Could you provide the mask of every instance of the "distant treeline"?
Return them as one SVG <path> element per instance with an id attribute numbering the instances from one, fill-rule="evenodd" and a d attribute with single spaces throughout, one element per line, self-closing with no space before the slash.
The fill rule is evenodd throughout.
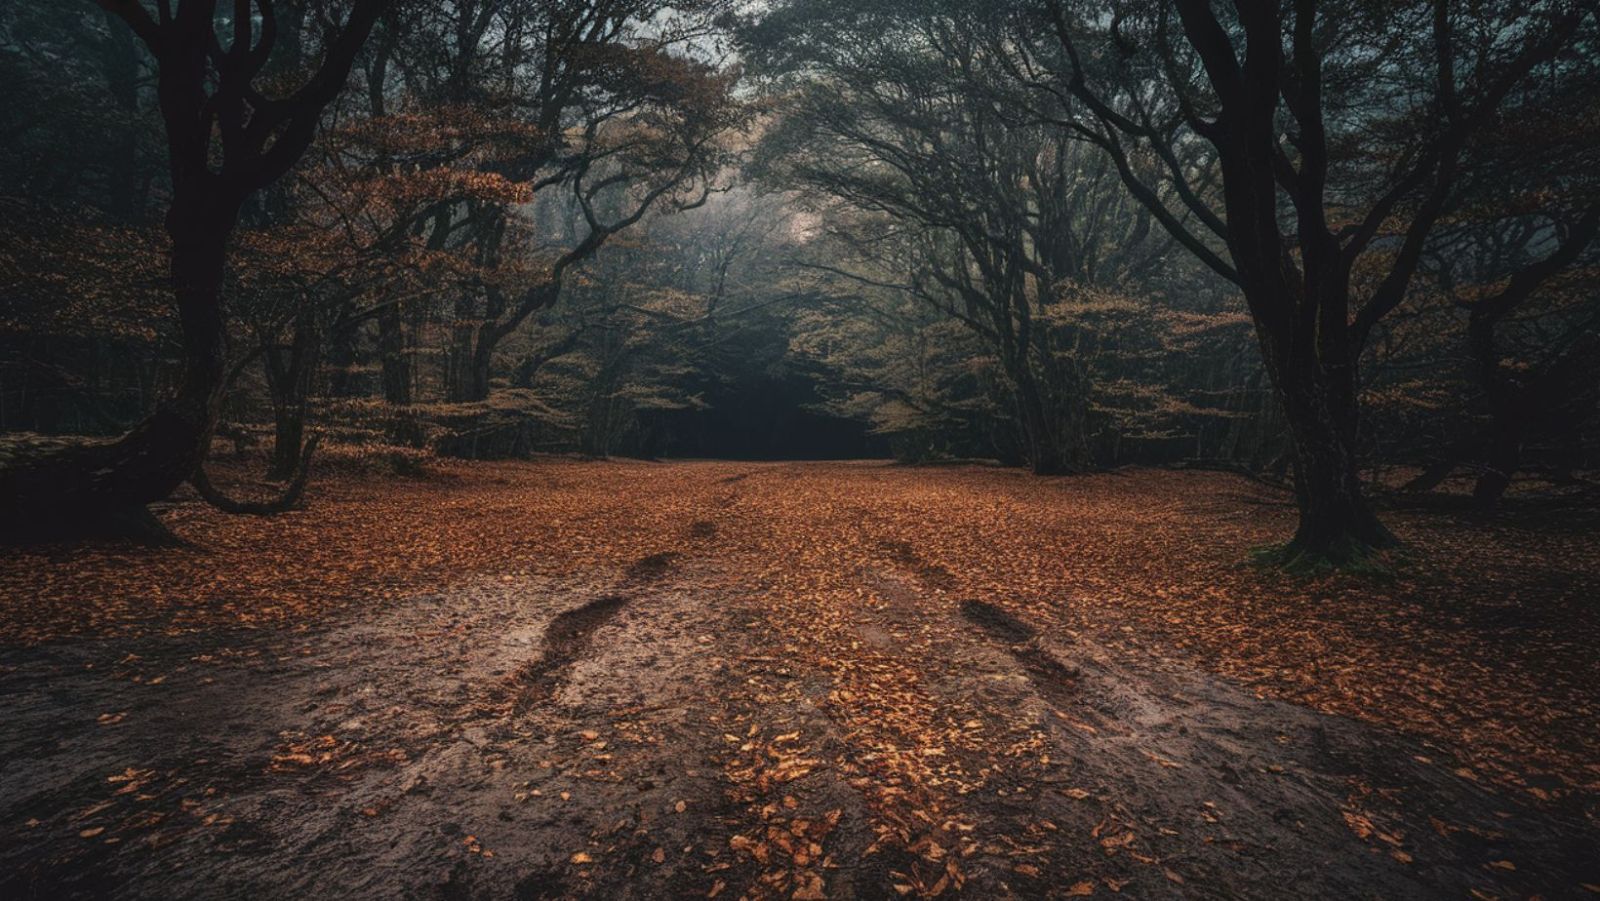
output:
<path id="1" fill-rule="evenodd" d="M 115 435 L 192 393 L 185 435 L 268 449 L 274 477 L 291 478 L 315 430 L 336 441 L 480 458 L 572 451 L 591 455 L 991 459 L 1049 475 L 1146 462 L 1228 466 L 1294 480 L 1307 548 L 1388 543 L 1360 489 L 1378 468 L 1409 467 L 1419 489 L 1464 472 L 1492 504 L 1518 472 L 1569 481 L 1600 464 L 1600 306 L 1595 235 L 1600 228 L 1600 21 L 1584 3 L 1549 0 L 1480 5 L 1083 0 L 782 0 L 753 10 L 736 3 L 312 0 L 249 5 L 251 22 L 232 21 L 235 5 L 183 0 L 171 22 L 142 8 L 8 4 L 0 28 L 0 431 Z"/>

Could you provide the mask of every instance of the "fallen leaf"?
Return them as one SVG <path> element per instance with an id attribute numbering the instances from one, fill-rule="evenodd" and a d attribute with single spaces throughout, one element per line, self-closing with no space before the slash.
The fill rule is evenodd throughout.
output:
<path id="1" fill-rule="evenodd" d="M 805 873 L 800 878 L 802 883 L 791 896 L 792 901 L 826 901 L 825 883 L 821 876 L 813 873 Z"/>

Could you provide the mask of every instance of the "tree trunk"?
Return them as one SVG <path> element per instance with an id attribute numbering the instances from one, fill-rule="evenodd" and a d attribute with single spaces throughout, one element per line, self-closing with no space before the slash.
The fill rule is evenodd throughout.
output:
<path id="1" fill-rule="evenodd" d="M 326 396 L 342 398 L 354 396 L 356 389 L 351 371 L 357 362 L 359 331 L 355 325 L 347 323 L 338 323 L 333 327 L 326 351 L 328 364 L 327 370 Z"/>
<path id="2" fill-rule="evenodd" d="M 450 354 L 449 375 L 449 400 L 458 403 L 471 403 L 485 400 L 489 397 L 493 352 L 499 338 L 490 325 L 486 324 L 478 327 L 462 330 Z"/>
<path id="3" fill-rule="evenodd" d="M 267 476 L 270 481 L 286 481 L 293 477 L 299 460 L 299 452 L 304 440 L 305 410 L 303 405 L 287 404 L 274 409 L 274 441 L 272 457 Z"/>
<path id="4" fill-rule="evenodd" d="M 481 329 L 470 360 L 467 388 L 468 399 L 475 401 L 487 400 L 490 393 L 491 368 L 494 344 L 489 333 Z"/>
<path id="5" fill-rule="evenodd" d="M 1492 431 L 1485 460 L 1485 467 L 1474 484 L 1473 499 L 1482 508 L 1492 508 L 1499 503 L 1520 465 L 1522 448 L 1528 428 L 1527 418 L 1519 411 L 1533 405 L 1532 398 L 1506 398 L 1495 404 L 1491 427 Z"/>
<path id="6" fill-rule="evenodd" d="M 316 312 L 304 301 L 294 319 L 292 344 L 286 364 L 277 350 L 269 352 L 267 362 L 269 388 L 272 392 L 275 438 L 272 460 L 268 475 L 269 479 L 283 481 L 293 478 L 299 468 L 308 410 L 321 350 L 321 335 Z"/>
<path id="7" fill-rule="evenodd" d="M 1374 550 L 1396 545 L 1396 538 L 1378 521 L 1363 493 L 1354 444 L 1355 409 L 1334 410 L 1315 370 L 1292 373 L 1295 383 L 1279 385 L 1293 442 L 1294 480 L 1299 517 L 1297 532 L 1282 552 L 1285 565 L 1327 563 L 1338 565 L 1357 561 Z"/>
<path id="8" fill-rule="evenodd" d="M 1031 471 L 1036 475 L 1056 475 L 1062 472 L 1061 462 L 1051 440 L 1048 424 L 1037 393 L 1031 389 L 1031 385 L 1024 383 L 1017 386 L 1018 419 L 1022 432 L 1022 442 Z"/>
<path id="9" fill-rule="evenodd" d="M 1059 475 L 1081 471 L 1080 461 L 1072 460 L 1072 454 L 1064 447 L 1052 417 L 1053 410 L 1048 406 L 1035 376 L 1025 358 L 1008 367 L 1018 413 L 1022 442 L 1029 466 L 1035 475 Z"/>
<path id="10" fill-rule="evenodd" d="M 7 512 L 5 529 L 10 540 L 28 540 L 123 531 L 124 524 L 151 525 L 144 505 L 166 498 L 189 478 L 206 454 L 215 425 L 224 381 L 225 333 L 220 294 L 226 247 L 238 211 L 210 197 L 199 197 L 191 185 L 168 211 L 168 230 L 172 236 L 171 271 L 183 338 L 183 371 L 178 390 L 135 428 L 116 441 L 24 449 L 0 471 L 0 504 Z"/>
<path id="11" fill-rule="evenodd" d="M 1072 474 L 1081 470 L 1069 461 L 1066 456 L 1057 445 L 1052 435 L 1046 430 L 1036 436 L 1029 434 L 1029 462 L 1032 473 L 1039 476 Z"/>
<path id="12" fill-rule="evenodd" d="M 392 405 L 408 406 L 413 403 L 412 388 L 411 361 L 403 319 L 403 314 L 398 304 L 388 304 L 379 312 L 378 319 L 383 394 L 386 402 Z"/>
<path id="13" fill-rule="evenodd" d="M 455 321 L 450 325 L 448 342 L 445 353 L 444 368 L 445 399 L 452 403 L 468 402 L 474 399 L 471 395 L 470 384 L 470 371 L 477 329 L 471 321 L 475 314 L 470 297 L 458 297 L 455 303 Z"/>
<path id="14" fill-rule="evenodd" d="M 165 498 L 196 471 L 210 444 L 225 383 L 225 328 L 220 295 L 227 245 L 245 199 L 283 175 L 307 149 L 323 109 L 334 100 L 386 0 L 356 0 L 343 33 L 329 33 L 326 58 L 301 89 L 285 99 L 263 104 L 250 83 L 272 57 L 273 30 L 263 28 L 254 47 L 251 29 L 235 28 L 231 48 L 220 48 L 212 16 L 186 8 L 174 15 L 166 3 L 155 18 L 143 4 L 101 2 L 100 6 L 124 20 L 157 60 L 156 91 L 167 137 L 172 187 L 165 223 L 171 239 L 171 275 L 183 338 L 184 366 L 178 390 L 137 427 L 117 441 L 24 449 L 0 466 L 0 507 L 7 515 L 0 528 L 26 540 L 57 530 L 70 535 L 94 531 L 105 523 L 125 523 L 147 532 L 153 520 L 144 505 Z"/>

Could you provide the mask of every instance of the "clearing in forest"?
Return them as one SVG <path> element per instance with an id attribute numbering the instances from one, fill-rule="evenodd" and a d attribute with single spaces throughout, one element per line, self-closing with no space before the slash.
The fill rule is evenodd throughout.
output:
<path id="1" fill-rule="evenodd" d="M 1477 521 L 1404 511 L 1388 514 L 1411 551 L 1393 579 L 1299 580 L 1240 564 L 1250 550 L 1291 530 L 1294 511 L 1280 491 L 1228 475 L 1150 471 L 1045 480 L 988 467 L 923 469 L 876 464 L 601 463 L 464 464 L 416 481 L 332 476 L 309 508 L 268 520 L 226 516 L 182 500 L 162 514 L 193 548 L 6 551 L 0 558 L 0 896 L 472 898 L 849 897 L 1582 897 L 1600 885 L 1595 818 L 1600 752 L 1595 730 L 1600 549 L 1594 523 Z"/>

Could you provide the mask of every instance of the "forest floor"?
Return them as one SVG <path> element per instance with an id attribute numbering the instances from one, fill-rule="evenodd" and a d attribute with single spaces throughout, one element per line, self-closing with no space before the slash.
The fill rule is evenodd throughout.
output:
<path id="1" fill-rule="evenodd" d="M 855 898 L 859 897 L 1600 898 L 1600 524 L 1574 513 L 1498 517 L 1391 509 L 1385 516 L 1409 546 L 1393 578 L 1295 578 L 1241 564 L 1251 550 L 1291 531 L 1294 511 L 1280 491 L 1225 474 L 1149 471 L 1053 479 L 982 467 L 910 468 L 879 464 L 549 462 L 459 465 L 417 480 L 336 475 L 314 483 L 310 508 L 269 519 L 224 516 L 186 499 L 161 514 L 193 548 L 37 548 L 0 556 L 0 898 Z"/>

